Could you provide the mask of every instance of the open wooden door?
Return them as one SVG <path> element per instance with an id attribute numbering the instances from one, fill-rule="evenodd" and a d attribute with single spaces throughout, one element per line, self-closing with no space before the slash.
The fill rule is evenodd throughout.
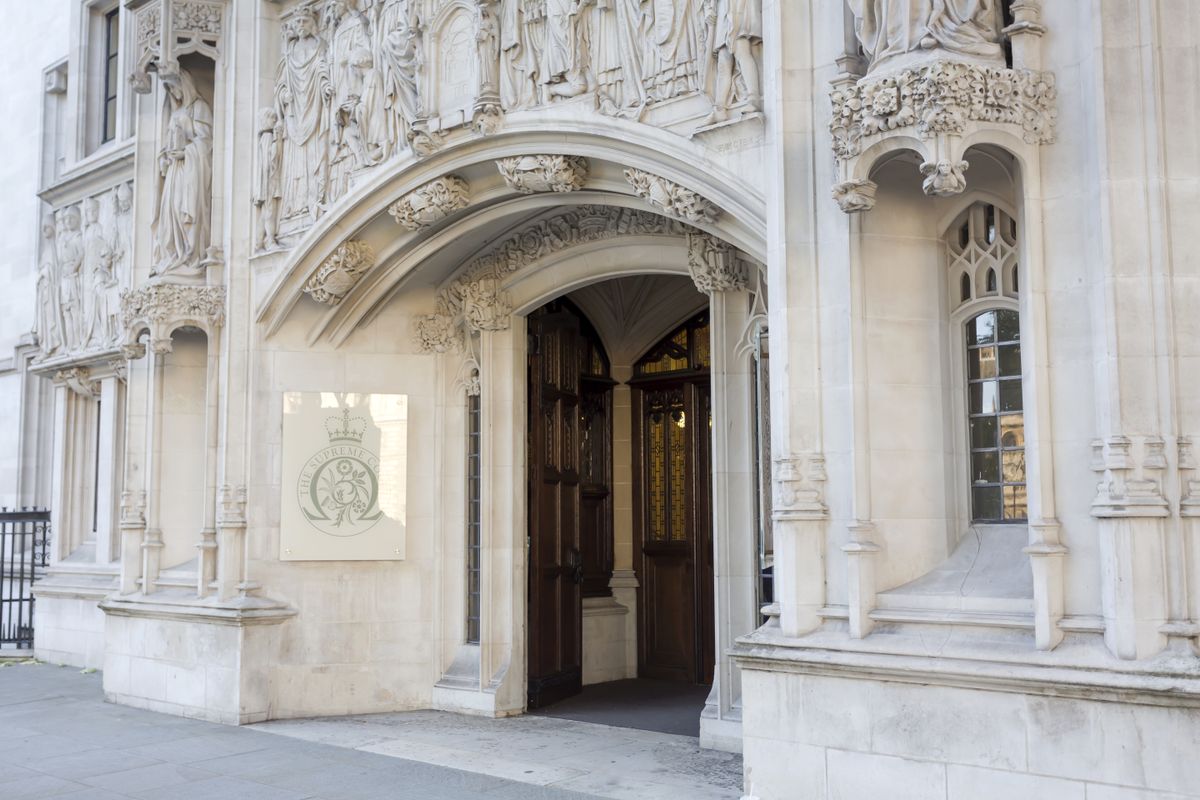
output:
<path id="1" fill-rule="evenodd" d="M 582 599 L 586 582 L 605 592 L 612 570 L 609 444 L 611 438 L 609 369 L 592 330 L 573 305 L 559 299 L 529 316 L 528 404 L 529 416 L 529 565 L 528 708 L 541 707 L 580 692 L 582 677 Z"/>

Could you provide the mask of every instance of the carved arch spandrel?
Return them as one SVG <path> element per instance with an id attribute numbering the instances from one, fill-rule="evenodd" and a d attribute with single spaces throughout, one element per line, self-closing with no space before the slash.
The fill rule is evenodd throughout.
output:
<path id="1" fill-rule="evenodd" d="M 411 159 L 398 161 L 392 170 L 380 173 L 345 197 L 338 207 L 322 217 L 295 246 L 257 307 L 257 320 L 266 325 L 268 337 L 276 331 L 299 300 L 302 285 L 324 259 L 347 239 L 361 237 L 363 230 L 382 217 L 390 230 L 388 241 L 373 241 L 379 254 L 379 266 L 367 275 L 334 313 L 341 316 L 357 306 L 356 297 L 375 284 L 375 278 L 396 255 L 394 221 L 386 217 L 387 208 L 400 197 L 445 174 L 462 174 L 476 165 L 484 165 L 494 175 L 496 159 L 549 152 L 586 158 L 594 165 L 602 162 L 652 173 L 706 197 L 722 211 L 715 223 L 698 226 L 736 245 L 758 261 L 766 258 L 766 202 L 759 189 L 706 156 L 693 145 L 668 133 L 632 123 L 617 124 L 611 134 L 577 131 L 548 130 L 533 121 L 486 138 L 471 140 L 447 148 L 419 162 Z M 647 208 L 627 184 L 607 187 L 608 204 Z M 584 191 L 552 196 L 550 202 L 564 205 L 597 201 L 593 192 Z M 456 218 L 457 224 L 472 220 L 480 210 L 473 205 Z M 329 318 L 321 324 L 322 329 L 340 327 Z M 428 238 L 403 240 L 423 247 Z M 526 202 L 537 203 L 540 195 L 523 197 Z M 460 235 L 471 227 L 456 228 Z"/>

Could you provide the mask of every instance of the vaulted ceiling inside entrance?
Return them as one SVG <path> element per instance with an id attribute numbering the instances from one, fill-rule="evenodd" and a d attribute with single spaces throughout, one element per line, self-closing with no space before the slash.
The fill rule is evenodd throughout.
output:
<path id="1" fill-rule="evenodd" d="M 689 278 L 664 275 L 635 275 L 595 283 L 576 290 L 567 295 L 588 316 L 601 338 L 614 365 L 631 364 L 650 347 L 679 324 L 705 307 L 708 301 L 707 296 L 699 292 Z"/>

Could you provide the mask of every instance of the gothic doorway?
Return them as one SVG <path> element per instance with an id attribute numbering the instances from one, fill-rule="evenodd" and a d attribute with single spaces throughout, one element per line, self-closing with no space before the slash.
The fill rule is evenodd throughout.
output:
<path id="1" fill-rule="evenodd" d="M 569 300 L 557 299 L 533 312 L 528 318 L 529 502 L 529 605 L 528 708 L 538 708 L 578 693 L 582 687 L 582 598 L 606 594 L 612 573 L 611 419 L 611 381 L 608 361 L 599 338 L 586 318 Z"/>
<path id="2" fill-rule="evenodd" d="M 640 585 L 638 601 L 638 676 L 694 683 L 712 683 L 715 656 L 713 606 L 714 571 L 711 514 L 711 404 L 709 371 L 711 364 L 708 312 L 704 311 L 670 333 L 637 362 L 630 383 L 633 390 L 635 565 Z"/>

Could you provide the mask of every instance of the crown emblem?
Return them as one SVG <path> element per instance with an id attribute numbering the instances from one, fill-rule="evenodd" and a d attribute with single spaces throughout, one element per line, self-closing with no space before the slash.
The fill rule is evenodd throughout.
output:
<path id="1" fill-rule="evenodd" d="M 330 443 L 347 442 L 361 444 L 365 433 L 366 421 L 360 417 L 350 417 L 350 410 L 347 408 L 342 410 L 342 415 L 338 417 L 331 417 L 327 418 L 325 425 Z"/>

